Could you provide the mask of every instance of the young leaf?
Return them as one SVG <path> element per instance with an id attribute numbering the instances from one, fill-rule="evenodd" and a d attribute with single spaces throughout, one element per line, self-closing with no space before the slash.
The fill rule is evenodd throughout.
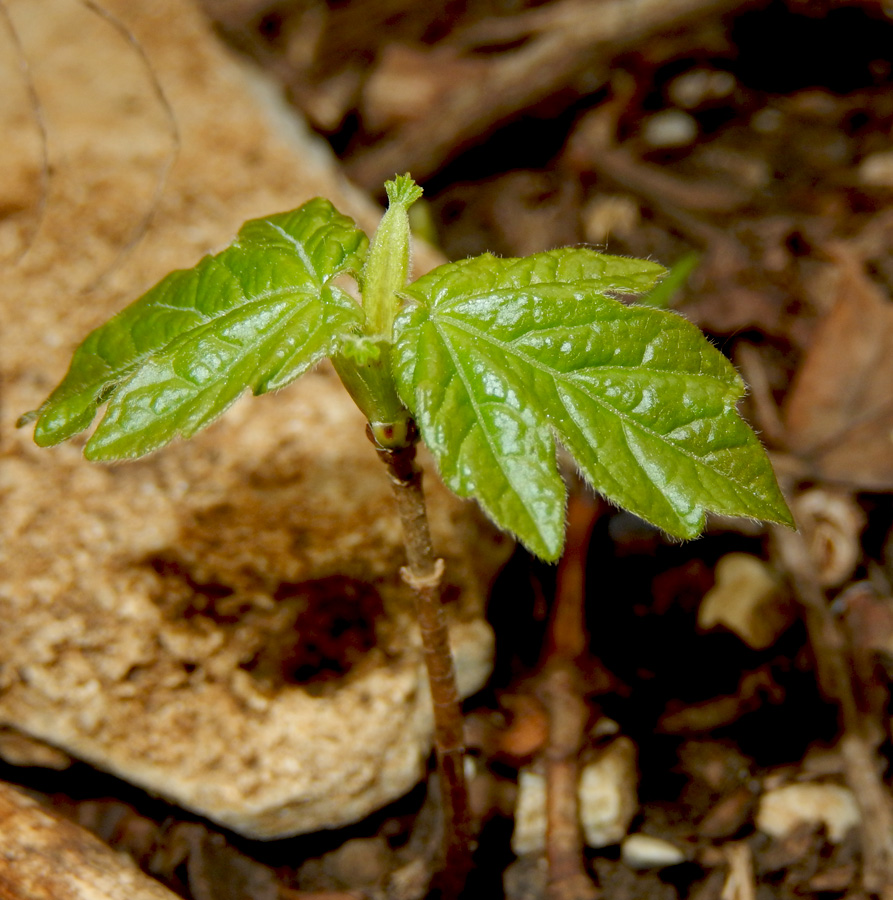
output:
<path id="1" fill-rule="evenodd" d="M 475 497 L 498 525 L 514 533 L 537 555 L 553 561 L 563 546 L 565 489 L 556 469 L 554 437 L 570 451 L 587 480 L 606 497 L 677 537 L 692 538 L 702 530 L 706 510 L 790 523 L 791 519 L 762 446 L 734 409 L 745 390 L 733 368 L 693 325 L 673 313 L 624 303 L 605 295 L 611 292 L 638 293 L 649 289 L 664 270 L 654 263 L 606 256 L 584 249 L 564 249 L 520 259 L 496 259 L 488 255 L 437 268 L 404 291 L 412 303 L 396 320 L 395 376 L 401 397 L 418 421 L 423 438 L 436 457 L 445 483 L 459 495 Z"/>
<path id="2" fill-rule="evenodd" d="M 669 309 L 676 298 L 679 292 L 685 285 L 693 271 L 697 268 L 700 261 L 700 254 L 693 252 L 689 252 L 677 261 L 660 281 L 649 291 L 645 295 L 638 297 L 636 301 L 639 305 L 648 306 L 659 309 Z"/>
<path id="3" fill-rule="evenodd" d="M 36 442 L 44 447 L 63 441 L 90 426 L 99 405 L 108 400 L 108 409 L 84 451 L 89 459 L 112 459 L 141 456 L 180 436 L 189 437 L 218 417 L 247 387 L 257 395 L 286 385 L 340 345 L 343 337 L 363 324 L 361 307 L 331 281 L 340 273 L 360 271 L 368 241 L 352 220 L 338 213 L 327 200 L 316 198 L 297 210 L 245 222 L 232 246 L 215 255 L 205 257 L 192 269 L 175 271 L 115 317 L 92 332 L 77 349 L 65 378 L 37 412 Z"/>

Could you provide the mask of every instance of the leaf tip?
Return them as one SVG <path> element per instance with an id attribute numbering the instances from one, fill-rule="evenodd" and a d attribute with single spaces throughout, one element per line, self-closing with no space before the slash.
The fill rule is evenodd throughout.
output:
<path id="1" fill-rule="evenodd" d="M 783 504 L 780 510 L 777 518 L 767 519 L 771 523 L 785 527 L 795 531 L 799 529 L 792 512 L 786 502 L 782 501 Z"/>
<path id="2" fill-rule="evenodd" d="M 33 439 L 37 445 L 44 448 L 58 445 L 86 429 L 92 423 L 96 410 L 95 403 L 72 400 L 68 402 L 54 403 L 51 398 L 45 404 L 36 410 L 25 414 L 19 421 L 23 425 L 36 420 L 37 424 L 34 430 Z"/>

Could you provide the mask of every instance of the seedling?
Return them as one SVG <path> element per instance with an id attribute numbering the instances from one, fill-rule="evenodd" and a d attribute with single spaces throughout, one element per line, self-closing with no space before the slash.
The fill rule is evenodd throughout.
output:
<path id="1" fill-rule="evenodd" d="M 37 420 L 34 438 L 41 447 L 57 444 L 88 428 L 104 403 L 107 407 L 83 452 L 92 461 L 139 457 L 210 424 L 249 387 L 256 395 L 284 387 L 327 356 L 369 423 L 367 430 L 394 481 L 408 555 L 404 578 L 415 589 L 436 717 L 435 741 L 443 779 L 448 872 L 467 868 L 468 827 L 462 772 L 462 724 L 439 589 L 442 566 L 432 549 L 415 452 L 419 434 L 433 454 L 445 484 L 460 496 L 474 498 L 490 518 L 543 560 L 557 560 L 564 543 L 566 489 L 556 466 L 556 440 L 571 453 L 586 481 L 604 496 L 678 538 L 694 538 L 703 528 L 706 511 L 793 524 L 765 451 L 735 409 L 745 387 L 730 364 L 691 323 L 664 309 L 623 303 L 615 297 L 651 291 L 666 271 L 657 263 L 602 254 L 585 248 L 564 248 L 517 259 L 482 256 L 440 266 L 409 285 L 410 237 L 407 211 L 422 191 L 407 174 L 386 184 L 389 206 L 371 242 L 355 223 L 319 197 L 296 210 L 246 222 L 233 245 L 188 270 L 176 271 L 85 339 L 75 352 L 68 374 L 44 403 L 21 422 Z M 362 301 L 346 291 L 344 276 L 353 276 Z"/>

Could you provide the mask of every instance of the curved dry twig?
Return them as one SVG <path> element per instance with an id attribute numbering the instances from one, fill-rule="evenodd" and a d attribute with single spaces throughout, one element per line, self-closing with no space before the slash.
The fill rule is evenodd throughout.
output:
<path id="1" fill-rule="evenodd" d="M 43 105 L 38 94 L 27 55 L 22 44 L 21 39 L 5 0 L 0 0 L 0 15 L 8 34 L 16 56 L 23 83 L 40 140 L 40 160 L 39 195 L 35 210 L 34 221 L 21 249 L 12 261 L 13 265 L 21 264 L 34 245 L 45 219 L 48 202 L 50 183 L 49 146 L 48 133 Z"/>
<path id="2" fill-rule="evenodd" d="M 160 205 L 160 201 L 166 187 L 168 178 L 181 149 L 181 135 L 175 111 L 165 92 L 152 62 L 140 41 L 129 27 L 109 10 L 92 0 L 79 0 L 84 7 L 104 20 L 128 42 L 141 61 L 146 71 L 150 86 L 163 112 L 168 125 L 171 142 L 171 149 L 160 166 L 151 204 L 127 241 L 120 249 L 116 258 L 82 293 L 88 293 L 97 287 L 124 263 L 127 257 L 138 245 L 148 231 Z"/>

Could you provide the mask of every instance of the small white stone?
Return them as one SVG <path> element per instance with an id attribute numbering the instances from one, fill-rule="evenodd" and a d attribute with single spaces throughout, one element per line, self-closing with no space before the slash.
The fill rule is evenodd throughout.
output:
<path id="1" fill-rule="evenodd" d="M 546 792 L 545 779 L 542 774 L 531 769 L 522 769 L 519 775 L 518 792 L 515 810 L 514 827 L 511 842 L 511 850 L 518 856 L 543 852 L 545 848 L 546 820 Z"/>
<path id="2" fill-rule="evenodd" d="M 597 245 L 606 243 L 611 238 L 625 238 L 633 235 L 640 224 L 641 216 L 638 204 L 630 197 L 622 195 L 599 195 L 586 204 L 581 215 L 586 242 Z"/>
<path id="3" fill-rule="evenodd" d="M 783 838 L 805 822 L 824 826 L 830 842 L 839 843 L 851 828 L 856 827 L 860 821 L 859 811 L 853 794 L 848 788 L 836 784 L 812 782 L 789 784 L 765 793 L 760 800 L 756 818 L 757 828 L 774 838 Z"/>
<path id="4" fill-rule="evenodd" d="M 772 645 L 794 620 L 793 611 L 780 594 L 779 580 L 766 563 L 755 556 L 742 553 L 730 553 L 722 557 L 716 565 L 714 586 L 704 597 L 698 609 L 698 627 L 704 631 L 719 626 L 729 629 L 753 649 L 764 649 Z"/>
<path id="5" fill-rule="evenodd" d="M 864 184 L 874 186 L 893 187 L 893 150 L 888 150 L 875 153 L 868 156 L 859 164 L 857 171 L 860 181 Z"/>
<path id="6" fill-rule="evenodd" d="M 685 109 L 694 109 L 707 102 L 722 99 L 732 94 L 736 86 L 736 81 L 733 75 L 726 71 L 706 69 L 693 69 L 673 79 L 668 88 L 669 97 L 677 105 Z"/>
<path id="7" fill-rule="evenodd" d="M 587 846 L 599 848 L 618 843 L 628 831 L 629 825 L 638 808 L 636 758 L 634 744 L 627 738 L 621 737 L 610 744 L 598 757 L 583 768 L 578 787 L 579 814 Z M 513 852 L 518 856 L 544 852 L 546 840 L 546 787 L 544 775 L 529 767 L 520 772 L 515 815 L 515 826 L 511 843 Z"/>
<path id="8" fill-rule="evenodd" d="M 689 114 L 677 109 L 668 109 L 657 113 L 646 121 L 643 130 L 643 136 L 646 143 L 655 148 L 672 148 L 688 146 L 697 139 L 699 129 L 696 120 Z"/>
<path id="9" fill-rule="evenodd" d="M 635 869 L 656 869 L 679 864 L 686 860 L 686 855 L 681 849 L 668 841 L 644 834 L 632 834 L 624 840 L 621 847 L 621 859 L 629 867 Z"/>
<path id="10" fill-rule="evenodd" d="M 753 129 L 762 134 L 769 134 L 777 132 L 784 122 L 784 116 L 780 110 L 770 107 L 766 107 L 756 112 L 751 118 L 750 123 Z"/>
<path id="11" fill-rule="evenodd" d="M 610 744 L 599 758 L 585 766 L 582 772 L 579 787 L 580 816 L 583 827 L 586 844 L 595 849 L 618 843 L 626 834 L 638 807 L 636 757 L 635 747 L 630 739 L 621 737 Z"/>

